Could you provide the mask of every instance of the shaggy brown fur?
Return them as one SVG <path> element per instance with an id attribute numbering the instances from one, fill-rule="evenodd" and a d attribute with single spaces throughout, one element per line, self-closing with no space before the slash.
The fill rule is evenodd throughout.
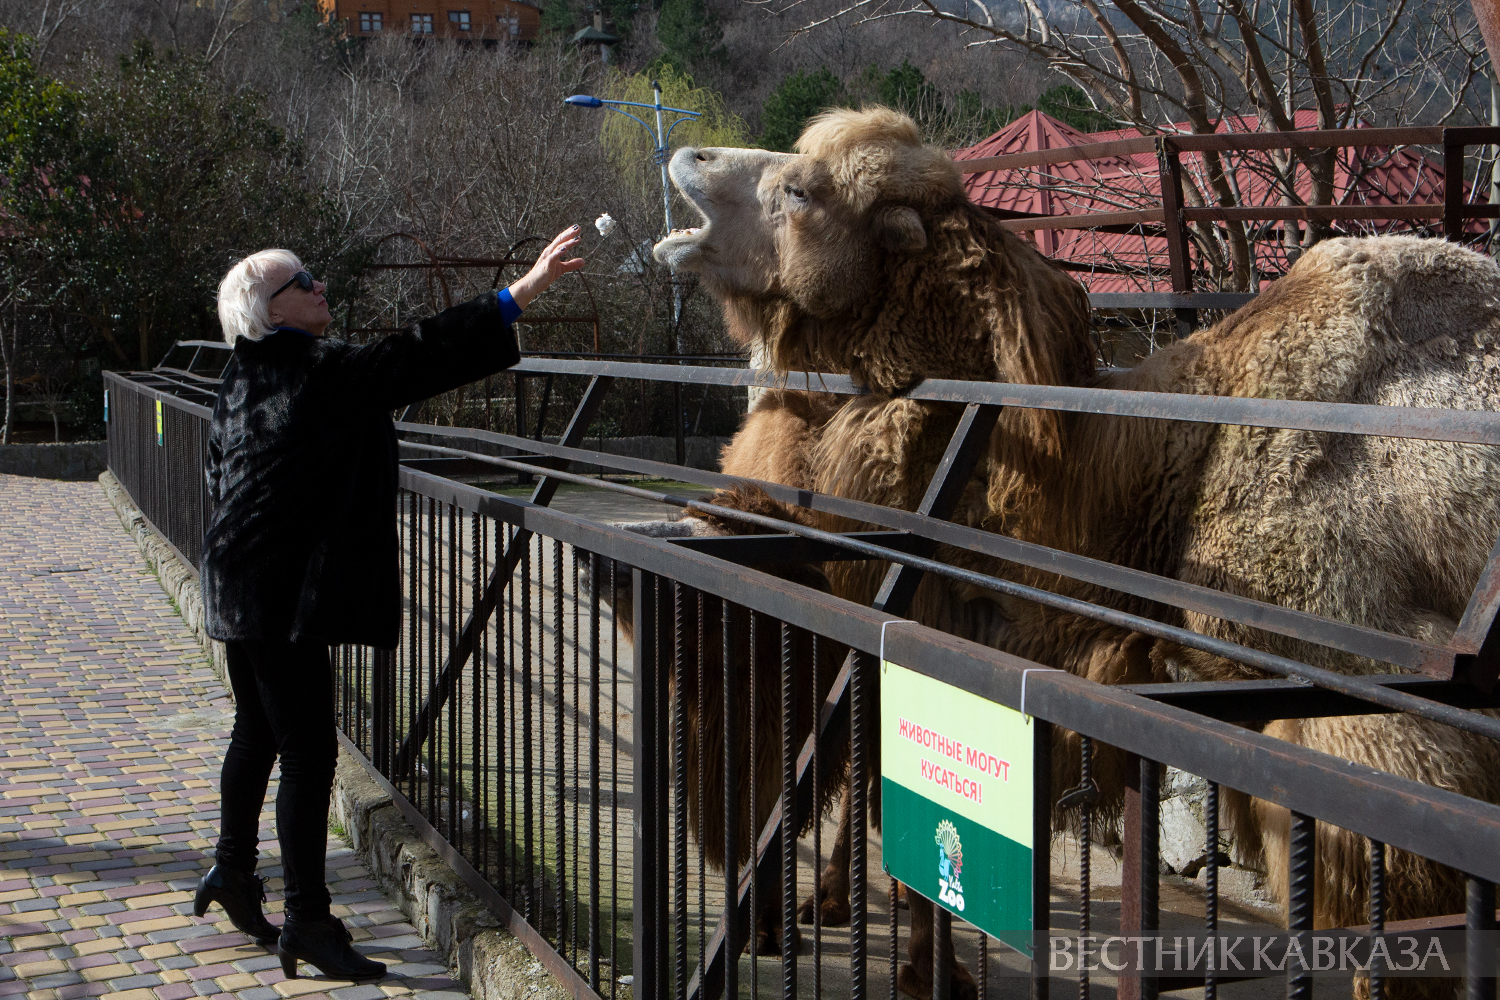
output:
<path id="1" fill-rule="evenodd" d="M 663 241 L 657 256 L 698 272 L 724 303 L 733 331 L 783 370 L 846 371 L 876 391 L 838 404 L 785 393 L 763 396 L 724 455 L 724 471 L 905 509 L 915 508 L 945 446 L 958 410 L 890 395 L 922 378 L 973 379 L 1399 405 L 1500 409 L 1500 271 L 1492 261 L 1447 243 L 1402 237 L 1325 241 L 1250 306 L 1121 374 L 1093 379 L 1086 296 L 1068 277 L 963 199 L 952 162 L 919 141 L 912 123 L 890 111 L 830 113 L 814 121 L 795 156 L 716 150 L 678 152 L 672 176 L 709 222 L 699 234 Z M 1375 628 L 1439 641 L 1451 633 L 1500 526 L 1500 455 L 1493 449 L 1363 437 L 1006 409 L 954 520 L 1092 557 Z M 920 586 L 909 617 L 1101 682 L 1254 676 L 1227 661 L 931 577 Z M 1267 730 L 1280 738 L 1489 801 L 1500 801 L 1500 750 L 1489 741 L 1401 715 L 1278 723 Z M 956 550 L 943 549 L 941 559 L 1347 672 L 1389 668 Z M 1319 827 L 1318 916 L 1324 925 L 1362 923 L 1368 862 L 1363 838 Z M 1461 881 L 1443 867 L 1393 851 L 1388 878 L 1393 918 L 1462 910 Z M 1276 892 L 1285 886 L 1285 817 L 1263 803 L 1240 802 L 1227 813 L 1241 848 L 1263 852 Z M 872 600 L 885 566 L 841 561 L 822 568 L 832 593 L 863 604 Z M 923 994 L 931 980 L 926 902 L 913 893 L 913 965 L 902 969 L 902 989 Z M 1076 783 L 1077 743 L 1065 733 L 1055 755 L 1055 788 Z M 1098 765 L 1107 814 L 1119 803 L 1119 758 L 1106 753 Z M 834 531 L 857 526 L 783 506 L 780 515 Z M 765 510 L 770 499 L 741 491 L 717 501 Z"/>

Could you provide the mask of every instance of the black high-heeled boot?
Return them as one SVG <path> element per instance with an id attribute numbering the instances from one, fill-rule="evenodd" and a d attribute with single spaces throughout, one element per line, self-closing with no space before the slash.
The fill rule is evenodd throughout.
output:
<path id="1" fill-rule="evenodd" d="M 267 921 L 261 910 L 261 904 L 266 898 L 264 879 L 251 872 L 242 872 L 216 864 L 200 881 L 194 901 L 194 916 L 204 916 L 210 903 L 217 902 L 222 906 L 234 926 L 263 945 L 277 940 L 280 930 Z"/>
<path id="2" fill-rule="evenodd" d="M 335 979 L 362 980 L 382 978 L 385 974 L 386 965 L 365 958 L 352 949 L 349 933 L 340 920 L 331 916 L 317 921 L 301 921 L 289 915 L 277 944 L 283 971 L 288 979 L 296 978 L 298 960 L 312 964 L 324 975 Z"/>

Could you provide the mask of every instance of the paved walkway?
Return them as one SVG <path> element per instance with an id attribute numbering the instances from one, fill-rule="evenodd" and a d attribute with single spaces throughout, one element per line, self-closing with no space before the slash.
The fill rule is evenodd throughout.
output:
<path id="1" fill-rule="evenodd" d="M 328 872 L 335 911 L 352 929 L 358 950 L 389 965 L 392 974 L 377 985 L 356 985 L 319 978 L 285 981 L 276 956 L 235 931 L 217 906 L 202 920 L 191 916 L 192 890 L 208 865 L 217 824 L 217 779 L 233 708 L 224 689 L 95 482 L 73 483 L 0 475 L 0 995 L 46 1000 L 101 996 L 115 1000 L 174 1000 L 195 996 L 260 1000 L 306 995 L 358 1000 L 410 995 L 435 1000 L 466 996 L 340 839 L 330 837 Z M 262 873 L 271 876 L 268 912 L 279 925 L 282 887 L 270 805 L 262 815 Z"/>

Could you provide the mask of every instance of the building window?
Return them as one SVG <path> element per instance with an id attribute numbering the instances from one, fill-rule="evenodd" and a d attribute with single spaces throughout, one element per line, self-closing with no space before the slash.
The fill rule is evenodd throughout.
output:
<path id="1" fill-rule="evenodd" d="M 433 15 L 429 13 L 424 14 L 418 13 L 411 13 L 411 30 L 413 34 L 433 34 Z"/>
<path id="2" fill-rule="evenodd" d="M 382 31 L 383 27 L 383 14 L 379 12 L 360 12 L 360 31 L 365 33 Z"/>
<path id="3" fill-rule="evenodd" d="M 450 27 L 460 31 L 468 32 L 471 27 L 470 15 L 469 11 L 448 11 L 448 17 Z"/>
<path id="4" fill-rule="evenodd" d="M 503 15 L 497 15 L 497 22 L 499 30 L 502 35 L 508 34 L 512 37 L 518 37 L 520 32 L 519 18 L 514 16 L 510 17 Z"/>

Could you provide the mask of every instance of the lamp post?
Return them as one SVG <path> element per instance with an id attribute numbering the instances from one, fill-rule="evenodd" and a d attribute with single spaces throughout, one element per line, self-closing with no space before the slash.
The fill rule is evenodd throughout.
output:
<path id="1" fill-rule="evenodd" d="M 651 156 L 659 168 L 662 186 L 665 233 L 669 235 L 672 229 L 671 208 L 671 191 L 668 170 L 669 149 L 667 144 L 672 130 L 684 121 L 696 119 L 702 113 L 662 105 L 662 91 L 659 81 L 652 80 L 655 100 L 653 104 L 603 99 L 588 95 L 573 95 L 564 99 L 564 103 L 577 107 L 588 108 L 604 107 L 631 118 L 647 130 L 656 144 Z M 678 355 L 684 354 L 680 322 L 682 305 L 681 294 L 673 273 L 672 278 L 674 340 L 674 352 Z M 684 464 L 685 448 L 681 386 L 676 384 L 676 413 L 677 464 Z M 630 107 L 654 110 L 655 118 L 655 129 L 636 114 L 621 109 Z M 679 116 L 668 124 L 664 123 L 663 111 Z"/>
<path id="2" fill-rule="evenodd" d="M 662 186 L 665 231 L 668 235 L 672 230 L 671 208 L 671 193 L 668 169 L 669 150 L 667 144 L 671 131 L 681 122 L 698 118 L 702 113 L 666 106 L 661 103 L 662 90 L 659 81 L 651 81 L 656 100 L 653 104 L 602 99 L 588 95 L 574 95 L 564 99 L 564 103 L 577 107 L 592 108 L 605 107 L 631 118 L 647 130 L 656 144 L 652 154 L 654 162 L 659 166 Z M 621 109 L 625 107 L 634 107 L 653 110 L 655 114 L 655 128 L 631 112 Z M 681 299 L 674 280 L 674 327 L 680 325 Z M 663 111 L 680 116 L 668 124 L 664 123 Z M 675 340 L 677 353 L 682 353 L 680 329 Z"/>

